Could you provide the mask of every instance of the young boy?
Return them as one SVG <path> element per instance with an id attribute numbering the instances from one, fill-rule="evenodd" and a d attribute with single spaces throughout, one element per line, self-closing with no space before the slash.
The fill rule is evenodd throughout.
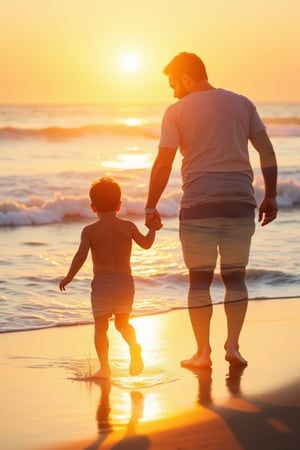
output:
<path id="1" fill-rule="evenodd" d="M 92 210 L 97 214 L 99 220 L 87 226 L 82 230 L 80 245 L 73 259 L 66 277 L 61 280 L 59 287 L 61 291 L 65 290 L 66 285 L 70 283 L 84 263 L 88 255 L 89 250 L 91 250 L 94 277 L 91 286 L 91 300 L 95 326 L 94 341 L 101 368 L 92 376 L 99 379 L 110 378 L 110 369 L 108 357 L 109 344 L 107 334 L 110 316 L 115 315 L 115 326 L 129 346 L 130 354 L 130 364 L 129 371 L 131 375 L 138 375 L 143 369 L 143 361 L 141 355 L 141 346 L 137 343 L 135 330 L 129 322 L 129 316 L 132 309 L 134 294 L 134 283 L 131 273 L 130 258 L 133 239 L 141 248 L 147 249 L 151 247 L 154 241 L 156 231 L 162 226 L 154 221 L 146 235 L 141 234 L 135 223 L 116 217 L 121 205 L 121 191 L 119 185 L 112 178 L 104 177 L 92 184 L 89 192 Z"/>

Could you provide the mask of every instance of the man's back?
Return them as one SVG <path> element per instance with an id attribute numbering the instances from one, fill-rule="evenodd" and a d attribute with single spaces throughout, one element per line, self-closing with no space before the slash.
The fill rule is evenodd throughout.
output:
<path id="1" fill-rule="evenodd" d="M 254 203 L 253 194 L 251 189 L 252 173 L 248 152 L 248 141 L 250 137 L 265 128 L 257 113 L 254 105 L 247 98 L 223 89 L 213 89 L 205 91 L 193 92 L 168 108 L 164 117 L 160 147 L 173 148 L 179 147 L 183 157 L 182 166 L 183 195 L 182 206 L 189 207 L 196 203 L 210 202 L 215 195 L 224 194 L 224 190 L 229 192 L 227 201 L 234 200 L 235 186 L 226 186 L 231 183 L 244 185 L 244 194 L 237 200 Z M 202 194 L 204 198 L 195 198 L 195 194 Z M 205 180 L 201 180 L 204 176 Z"/>
<path id="2" fill-rule="evenodd" d="M 249 168 L 247 153 L 248 138 L 265 128 L 257 114 L 254 105 L 246 98 L 232 92 L 221 89 L 214 89 L 207 91 L 193 92 L 168 108 L 165 115 L 162 128 L 162 135 L 160 141 L 160 147 L 179 148 L 184 160 L 184 176 L 189 175 L 195 168 L 193 162 L 195 158 L 201 158 L 201 170 L 205 172 L 210 170 L 217 171 L 236 170 L 244 170 Z"/>

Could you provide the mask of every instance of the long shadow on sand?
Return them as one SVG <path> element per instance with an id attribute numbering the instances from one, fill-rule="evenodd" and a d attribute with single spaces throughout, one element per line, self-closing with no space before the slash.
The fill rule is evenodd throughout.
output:
<path id="1" fill-rule="evenodd" d="M 260 399 L 261 398 L 244 396 L 241 391 L 240 384 L 243 373 L 246 369 L 239 367 L 230 366 L 228 375 L 225 381 L 227 388 L 231 395 L 233 401 L 232 405 L 222 406 L 215 404 L 212 398 L 212 369 L 201 369 L 192 371 L 198 379 L 199 384 L 198 397 L 198 403 L 202 406 L 212 411 L 222 418 L 241 446 L 245 450 L 296 450 L 300 449 L 300 407 L 274 404 Z M 293 385 L 286 386 L 279 389 L 274 394 L 274 398 L 279 399 L 293 399 L 293 403 L 299 404 L 300 396 L 299 384 L 294 383 Z M 239 399 L 246 408 L 234 408 L 234 400 Z"/>

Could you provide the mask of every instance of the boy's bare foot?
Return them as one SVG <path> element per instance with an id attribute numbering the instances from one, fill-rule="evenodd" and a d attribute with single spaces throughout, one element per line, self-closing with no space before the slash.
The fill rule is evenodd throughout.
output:
<path id="1" fill-rule="evenodd" d="M 206 368 L 211 367 L 212 363 L 212 362 L 209 355 L 207 354 L 199 356 L 197 353 L 194 355 L 189 359 L 181 361 L 181 366 L 187 368 Z"/>
<path id="2" fill-rule="evenodd" d="M 110 378 L 111 374 L 111 372 L 109 368 L 107 369 L 101 369 L 95 373 L 96 374 L 91 375 L 91 379 L 106 379 Z"/>
<path id="3" fill-rule="evenodd" d="M 129 373 L 133 376 L 138 375 L 143 371 L 144 365 L 141 355 L 141 347 L 138 343 L 130 348 L 130 353 L 131 357 L 129 369 Z"/>
<path id="4" fill-rule="evenodd" d="M 234 348 L 227 345 L 226 348 L 225 360 L 228 361 L 231 366 L 246 366 L 249 364 L 248 363 L 242 356 L 238 350 Z"/>

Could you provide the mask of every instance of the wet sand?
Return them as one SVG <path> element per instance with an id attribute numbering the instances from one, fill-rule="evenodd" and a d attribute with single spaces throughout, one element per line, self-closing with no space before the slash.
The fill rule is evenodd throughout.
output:
<path id="1" fill-rule="evenodd" d="M 250 301 L 246 320 L 240 341 L 242 353 L 250 363 L 245 369 L 230 367 L 225 360 L 223 347 L 226 337 L 226 323 L 222 304 L 215 306 L 211 328 L 212 368 L 193 371 L 180 367 L 180 361 L 191 356 L 196 349 L 187 310 L 178 310 L 163 314 L 131 319 L 142 345 L 145 368 L 141 375 L 132 378 L 128 373 L 129 351 L 111 322 L 109 332 L 112 375 L 111 381 L 94 382 L 83 379 L 98 368 L 93 343 L 93 325 L 46 329 L 26 332 L 0 334 L 1 394 L 1 427 L 0 438 L 1 448 L 11 450 L 77 450 L 118 449 L 139 450 L 154 449 L 179 450 L 216 449 L 237 450 L 300 449 L 300 384 L 299 339 L 300 299 L 277 299 L 271 300 Z"/>

